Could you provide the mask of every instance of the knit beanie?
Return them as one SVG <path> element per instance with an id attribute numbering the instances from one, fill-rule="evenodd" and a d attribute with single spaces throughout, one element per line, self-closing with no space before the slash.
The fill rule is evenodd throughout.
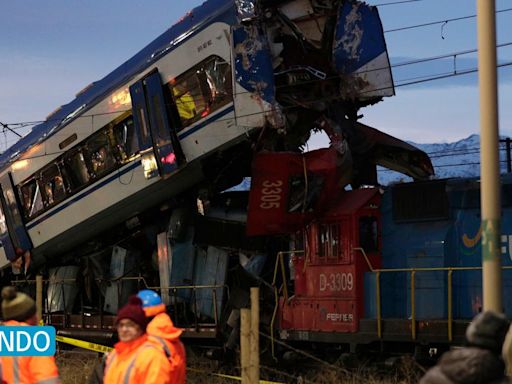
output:
<path id="1" fill-rule="evenodd" d="M 136 295 L 132 295 L 129 299 L 127 304 L 121 308 L 118 312 L 116 320 L 116 324 L 123 319 L 129 319 L 136 323 L 140 326 L 143 331 L 145 331 L 147 323 L 146 317 L 144 311 L 142 307 L 142 301 Z"/>
<path id="2" fill-rule="evenodd" d="M 36 305 L 34 300 L 29 296 L 21 292 L 17 292 L 16 288 L 12 286 L 7 286 L 2 289 L 1 295 L 2 299 L 2 305 L 1 303 L 3 318 L 5 320 L 25 321 L 32 317 L 36 312 Z"/>
<path id="3" fill-rule="evenodd" d="M 509 328 L 510 323 L 505 315 L 491 311 L 485 311 L 485 312 L 478 314 L 469 325 L 466 331 L 466 338 L 469 345 L 478 347 L 490 350 L 498 354 L 502 351 L 502 346 L 507 332 Z"/>

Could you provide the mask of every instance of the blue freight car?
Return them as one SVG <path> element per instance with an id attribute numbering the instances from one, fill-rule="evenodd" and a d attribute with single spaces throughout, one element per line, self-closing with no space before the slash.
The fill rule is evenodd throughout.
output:
<path id="1" fill-rule="evenodd" d="M 414 270 L 414 293 L 415 319 L 447 319 L 449 315 L 456 319 L 470 319 L 482 310 L 481 246 L 480 187 L 478 179 L 448 179 L 421 183 L 400 184 L 390 187 L 383 195 L 381 210 L 382 214 L 382 253 L 381 292 L 382 318 L 412 318 L 412 302 L 411 275 Z M 502 264 L 506 267 L 512 266 L 512 174 L 502 176 L 502 233 L 501 240 Z M 375 273 L 369 273 L 366 279 L 366 317 L 376 318 L 375 295 Z M 512 271 L 505 268 L 503 272 L 503 291 L 511 288 Z M 508 316 L 512 316 L 512 298 L 504 295 L 504 309 Z M 384 270 L 397 270 L 401 271 L 389 272 Z"/>

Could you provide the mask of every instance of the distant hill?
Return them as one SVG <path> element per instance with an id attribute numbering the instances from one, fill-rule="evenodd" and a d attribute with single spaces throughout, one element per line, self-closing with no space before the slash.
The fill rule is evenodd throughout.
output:
<path id="1" fill-rule="evenodd" d="M 413 145 L 427 153 L 430 157 L 434 166 L 435 174 L 435 178 L 466 177 L 476 177 L 480 175 L 480 136 L 475 134 L 455 142 L 449 143 L 417 144 L 419 143 L 409 142 L 409 144 Z M 399 173 L 387 170 L 379 167 L 378 172 L 379 182 L 383 185 L 387 185 L 391 183 L 403 181 L 412 181 L 412 179 Z M 506 173 L 506 159 L 505 144 L 500 144 L 501 173 Z"/>
<path id="2" fill-rule="evenodd" d="M 480 135 L 474 134 L 464 139 L 450 143 L 443 143 L 421 144 L 408 142 L 427 153 L 430 157 L 434 166 L 435 172 L 434 178 L 469 177 L 476 177 L 480 175 Z M 401 174 L 384 168 L 378 167 L 378 180 L 381 185 L 387 185 L 391 183 L 413 181 L 410 177 Z M 505 144 L 500 144 L 501 173 L 506 173 L 506 159 Z M 233 190 L 250 190 L 250 178 L 246 178 L 241 184 L 233 188 Z"/>

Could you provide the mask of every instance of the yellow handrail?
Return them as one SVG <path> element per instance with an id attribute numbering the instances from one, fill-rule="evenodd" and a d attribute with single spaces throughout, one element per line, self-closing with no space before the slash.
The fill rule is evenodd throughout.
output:
<path id="1" fill-rule="evenodd" d="M 415 277 L 416 273 L 421 272 L 446 271 L 448 275 L 447 304 L 448 319 L 447 323 L 448 331 L 448 340 L 453 342 L 453 271 L 472 271 L 481 270 L 483 267 L 439 267 L 405 268 L 383 269 L 372 269 L 368 259 L 363 249 L 359 248 L 354 248 L 354 250 L 360 250 L 367 262 L 371 271 L 376 273 L 376 291 L 377 313 L 377 333 L 379 338 L 382 338 L 381 292 L 380 281 L 380 273 L 391 273 L 406 272 L 411 274 L 411 336 L 413 340 L 416 340 L 417 332 L 416 326 Z M 502 266 L 503 271 L 512 269 L 512 266 Z"/>
<path id="2" fill-rule="evenodd" d="M 416 271 L 412 271 L 411 274 L 411 331 L 412 339 L 415 340 L 416 338 L 416 332 L 415 311 L 415 277 Z"/>
<path id="3" fill-rule="evenodd" d="M 452 280 L 453 270 L 449 270 L 448 273 L 448 338 L 450 342 L 453 340 L 453 326 L 452 321 L 453 323 L 452 304 Z"/>
<path id="4" fill-rule="evenodd" d="M 376 271 L 376 287 L 377 311 L 377 331 L 379 339 L 383 338 L 382 337 L 382 325 L 381 304 L 381 300 L 380 279 L 380 271 Z"/>
<path id="5" fill-rule="evenodd" d="M 374 272 L 375 270 L 372 265 L 364 249 L 365 248 L 357 247 L 356 247 L 352 249 L 355 250 L 360 251 L 365 259 L 368 266 L 370 270 L 370 271 Z"/>
<path id="6" fill-rule="evenodd" d="M 286 300 L 288 300 L 287 282 L 284 262 L 283 255 L 290 254 L 302 254 L 305 252 L 301 250 L 297 251 L 284 251 L 278 252 L 276 259 L 273 277 L 272 285 L 274 288 L 275 305 L 271 320 L 270 328 L 271 348 L 272 356 L 277 362 L 277 358 L 275 356 L 274 330 L 274 326 L 278 308 L 279 302 L 279 295 L 277 285 L 277 278 L 279 266 L 281 266 L 281 271 L 283 282 L 283 289 Z"/>

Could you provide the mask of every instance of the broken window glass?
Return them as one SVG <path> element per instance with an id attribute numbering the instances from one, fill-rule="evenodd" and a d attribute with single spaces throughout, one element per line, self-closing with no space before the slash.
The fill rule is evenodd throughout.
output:
<path id="1" fill-rule="evenodd" d="M 54 204 L 62 200 L 66 197 L 66 191 L 63 178 L 57 165 L 58 164 L 53 164 L 41 172 L 41 181 L 45 206 L 49 206 Z"/>
<path id="2" fill-rule="evenodd" d="M 118 156 L 121 163 L 123 163 L 130 160 L 133 156 L 139 152 L 139 144 L 134 125 L 132 116 L 129 117 L 118 123 L 114 125 L 112 129 L 114 146 L 116 147 Z"/>
<path id="3" fill-rule="evenodd" d="M 28 219 L 33 217 L 39 212 L 43 209 L 43 202 L 40 188 L 38 183 L 36 179 L 32 179 L 27 182 L 20 188 L 21 194 L 24 213 L 25 217 Z"/>
<path id="4" fill-rule="evenodd" d="M 121 164 L 132 159 L 139 151 L 139 142 L 134 127 L 132 115 L 124 115 L 108 124 L 78 145 L 70 149 L 55 160 L 52 164 L 37 172 L 18 189 L 22 203 L 25 218 L 29 219 L 34 217 L 45 209 L 50 207 L 89 184 L 92 180 L 103 176 L 111 172 Z"/>
<path id="5" fill-rule="evenodd" d="M 116 165 L 112 149 L 109 142 L 107 134 L 105 130 L 100 131 L 87 140 L 86 147 L 87 148 L 88 160 L 93 176 L 97 178 L 100 177 L 112 169 Z"/>
<path id="6" fill-rule="evenodd" d="M 309 172 L 306 181 L 303 175 L 294 175 L 289 178 L 289 184 L 290 190 L 288 200 L 288 212 L 292 213 L 295 212 L 308 212 L 312 211 L 320 196 L 324 183 L 324 177 L 321 175 Z"/>
<path id="7" fill-rule="evenodd" d="M 232 101 L 232 93 L 231 70 L 230 65 L 219 57 L 214 56 L 209 58 L 172 81 L 168 85 L 171 90 L 175 100 L 177 110 L 183 127 L 185 127 L 207 116 L 212 112 Z"/>
<path id="8" fill-rule="evenodd" d="M 8 229 L 7 228 L 6 218 L 3 212 L 3 209 L 0 205 L 0 235 L 4 235 L 7 234 Z M 1 241 L 0 244 L 1 246 Z"/>
<path id="9" fill-rule="evenodd" d="M 231 69 L 229 64 L 219 59 L 211 60 L 205 63 L 204 67 L 204 71 L 210 94 L 209 102 L 213 111 L 216 109 L 230 101 L 232 97 Z"/>
<path id="10" fill-rule="evenodd" d="M 183 78 L 176 83 L 173 88 L 173 93 L 175 97 L 177 109 L 183 126 L 187 126 L 198 120 L 205 109 L 206 104 L 205 99 L 202 93 L 198 77 L 194 74 L 193 74 L 187 78 Z"/>
<path id="11" fill-rule="evenodd" d="M 66 153 L 63 159 L 63 171 L 71 191 L 75 191 L 88 183 L 90 179 L 90 177 L 81 148 L 76 148 Z"/>

